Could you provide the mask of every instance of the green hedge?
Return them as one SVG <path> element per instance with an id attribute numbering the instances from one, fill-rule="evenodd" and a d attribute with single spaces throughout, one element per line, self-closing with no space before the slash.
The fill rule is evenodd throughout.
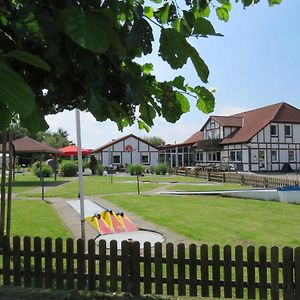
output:
<path id="1" fill-rule="evenodd" d="M 59 167 L 60 169 L 61 175 L 65 177 L 72 177 L 77 176 L 77 174 L 78 168 L 77 163 L 71 161 L 67 161 L 67 160 L 61 163 Z"/>

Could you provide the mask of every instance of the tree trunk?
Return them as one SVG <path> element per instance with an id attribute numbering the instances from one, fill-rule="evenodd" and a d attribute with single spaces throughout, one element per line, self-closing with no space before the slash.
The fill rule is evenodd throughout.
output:
<path id="1" fill-rule="evenodd" d="M 11 220 L 11 208 L 12 194 L 12 190 L 13 170 L 14 155 L 13 140 L 13 134 L 11 129 L 9 132 L 9 172 L 8 183 L 7 202 L 7 216 L 6 231 L 6 235 L 10 236 Z"/>
<path id="2" fill-rule="evenodd" d="M 1 195 L 0 214 L 0 236 L 4 236 L 5 217 L 5 213 L 6 203 L 5 205 L 6 197 L 6 192 L 5 188 L 6 182 L 6 149 L 7 137 L 7 133 L 8 132 L 4 131 L 2 133 L 2 143 L 3 141 L 2 148 L 2 167 L 1 186 Z"/>

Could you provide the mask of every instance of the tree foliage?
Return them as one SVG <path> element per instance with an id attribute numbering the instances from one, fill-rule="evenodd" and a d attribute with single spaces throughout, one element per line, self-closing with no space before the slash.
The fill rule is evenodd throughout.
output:
<path id="1" fill-rule="evenodd" d="M 153 145 L 157 147 L 163 144 L 164 143 L 165 143 L 164 139 L 160 138 L 162 137 L 156 136 L 151 136 L 149 137 L 143 137 L 143 141 L 144 140 Z"/>
<path id="2" fill-rule="evenodd" d="M 193 87 L 187 85 L 181 75 L 170 81 L 159 82 L 152 73 L 152 64 L 140 65 L 135 59 L 153 52 L 153 25 L 160 28 L 159 46 L 158 55 L 174 69 L 181 69 L 190 59 L 202 84 L 208 83 L 209 69 L 191 42 L 191 37 L 214 36 L 219 35 L 209 20 L 210 12 L 214 9 L 219 19 L 228 21 L 231 4 L 231 0 L 187 0 L 180 2 L 173 0 L 167 1 L 153 0 L 153 6 L 148 6 L 141 0 L 128 0 L 124 1 L 110 0 L 97 1 L 93 0 L 0 0 L 0 104 L 1 130 L 9 125 L 12 113 L 20 114 L 21 124 L 30 130 L 45 130 L 48 126 L 43 116 L 75 108 L 90 111 L 99 122 L 110 119 L 116 122 L 120 129 L 131 124 L 137 119 L 140 128 L 148 129 L 156 116 L 161 116 L 170 122 L 176 122 L 184 112 L 189 111 L 189 102 L 187 96 L 191 96 L 197 98 L 197 107 L 207 114 L 214 109 L 214 96 L 204 85 Z M 256 3 L 260 0 L 239 0 L 246 7 Z M 279 4 L 282 0 L 268 0 L 270 5 Z"/>

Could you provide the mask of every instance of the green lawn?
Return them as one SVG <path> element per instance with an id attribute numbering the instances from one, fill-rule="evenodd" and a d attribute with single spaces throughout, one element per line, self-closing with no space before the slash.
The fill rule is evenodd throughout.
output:
<path id="1" fill-rule="evenodd" d="M 244 199 L 225 198 L 213 196 L 192 196 L 132 195 L 130 198 L 119 195 L 111 195 L 104 198 L 118 205 L 123 209 L 133 212 L 142 217 L 153 222 L 166 227 L 177 233 L 184 235 L 190 239 L 211 245 L 214 244 L 224 245 L 228 244 L 235 245 L 247 245 L 251 244 L 256 246 L 263 245 L 270 247 L 274 245 L 281 246 L 300 246 L 300 240 L 299 232 L 300 224 L 300 205 L 294 205 L 276 202 L 272 202 Z"/>
<path id="2" fill-rule="evenodd" d="M 177 184 L 170 187 L 169 190 L 182 191 L 193 191 L 191 192 L 197 191 L 201 192 L 202 191 L 211 191 L 230 190 L 235 190 L 248 189 L 252 187 L 244 185 L 227 183 L 222 184 L 209 182 L 205 182 L 208 184 L 206 185 L 199 185 Z"/>
<path id="3" fill-rule="evenodd" d="M 33 175 L 29 173 L 25 174 L 16 174 L 15 181 L 13 182 L 12 191 L 14 193 L 19 193 L 31 190 L 35 188 L 39 188 L 40 186 L 40 179 L 36 176 Z M 53 176 L 49 178 L 44 178 L 44 184 L 46 187 L 49 186 L 54 186 L 59 185 L 64 183 L 69 179 L 65 178 L 58 178 L 56 183 Z"/>
<path id="4" fill-rule="evenodd" d="M 20 236 L 38 236 L 42 238 L 49 237 L 55 238 L 60 237 L 65 239 L 72 236 L 61 220 L 57 215 L 55 210 L 52 205 L 48 203 L 41 200 L 17 200 L 12 202 L 12 209 L 11 236 L 19 235 Z"/>
<path id="5" fill-rule="evenodd" d="M 130 180 L 128 180 L 133 182 L 128 182 L 127 177 L 115 177 L 111 184 L 110 177 L 92 176 L 84 177 L 84 191 L 85 195 L 90 195 L 105 194 L 116 193 L 137 192 L 137 182 Z M 46 190 L 45 195 L 47 197 L 52 197 L 77 198 L 79 190 L 79 183 L 77 178 L 71 182 Z M 161 185 L 154 183 L 146 183 L 140 182 L 140 191 L 146 191 L 154 189 Z M 40 193 L 35 192 L 27 194 L 26 192 L 26 197 L 40 197 Z M 124 178 L 121 181 L 120 178 Z"/>

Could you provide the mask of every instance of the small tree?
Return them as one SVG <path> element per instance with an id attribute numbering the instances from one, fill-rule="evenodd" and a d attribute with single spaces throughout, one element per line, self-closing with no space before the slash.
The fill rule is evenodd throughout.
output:
<path id="1" fill-rule="evenodd" d="M 98 162 L 95 156 L 93 155 L 91 155 L 90 160 L 89 167 L 92 173 L 92 175 L 95 175 L 97 170 Z"/>

